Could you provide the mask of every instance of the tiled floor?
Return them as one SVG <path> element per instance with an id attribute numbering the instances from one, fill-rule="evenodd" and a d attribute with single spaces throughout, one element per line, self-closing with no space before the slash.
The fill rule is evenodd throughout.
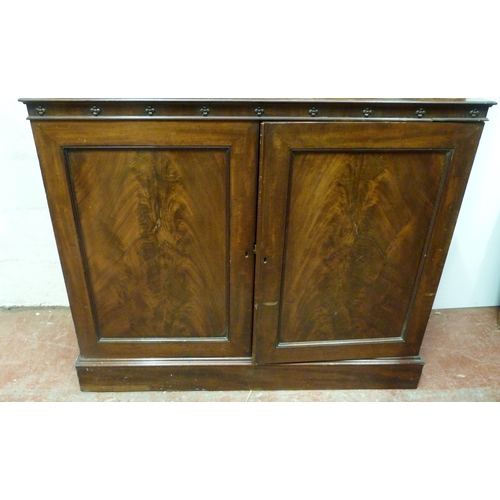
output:
<path id="1" fill-rule="evenodd" d="M 217 392 L 157 392 L 85 393 L 80 391 L 74 365 L 78 349 L 70 312 L 67 308 L 13 309 L 0 309 L 0 401 L 242 401 L 256 402 L 261 401 L 458 401 L 500 401 L 500 331 L 497 326 L 498 308 L 485 308 L 433 311 L 421 352 L 426 363 L 418 390 L 301 391 L 239 391 Z"/>

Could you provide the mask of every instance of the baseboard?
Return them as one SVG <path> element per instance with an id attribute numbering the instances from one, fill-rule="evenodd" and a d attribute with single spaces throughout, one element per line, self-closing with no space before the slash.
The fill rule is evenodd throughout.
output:
<path id="1" fill-rule="evenodd" d="M 251 358 L 177 360 L 147 359 L 88 359 L 79 357 L 76 364 L 80 384 L 82 391 L 194 391 L 203 390 L 210 391 L 233 390 L 288 390 L 379 389 L 412 389 L 417 388 L 424 364 L 422 357 L 417 357 L 309 363 L 262 365 L 253 365 Z"/>

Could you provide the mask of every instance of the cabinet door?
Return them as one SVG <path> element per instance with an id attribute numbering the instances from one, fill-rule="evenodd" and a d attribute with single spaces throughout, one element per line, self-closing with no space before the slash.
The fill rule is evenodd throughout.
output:
<path id="1" fill-rule="evenodd" d="M 258 125 L 250 123 L 220 123 L 140 121 L 122 122 L 33 122 L 34 131 L 76 328 L 83 357 L 213 357 L 250 356 L 251 340 L 254 270 L 253 248 L 255 235 L 258 135 Z"/>
<path id="2" fill-rule="evenodd" d="M 322 361 L 417 355 L 431 309 L 466 183 L 482 128 L 481 124 L 419 122 L 415 123 L 284 123 L 263 125 L 262 162 L 260 184 L 255 337 L 254 341 L 256 361 L 261 363 Z"/>

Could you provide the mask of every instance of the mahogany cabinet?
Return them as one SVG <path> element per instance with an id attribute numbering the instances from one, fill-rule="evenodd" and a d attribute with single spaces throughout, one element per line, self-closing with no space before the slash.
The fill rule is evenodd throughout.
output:
<path id="1" fill-rule="evenodd" d="M 416 388 L 424 365 L 419 352 L 473 160 L 491 102 L 463 100 L 135 100 L 21 99 L 27 103 L 80 349 L 76 366 L 82 390 L 186 390 Z"/>

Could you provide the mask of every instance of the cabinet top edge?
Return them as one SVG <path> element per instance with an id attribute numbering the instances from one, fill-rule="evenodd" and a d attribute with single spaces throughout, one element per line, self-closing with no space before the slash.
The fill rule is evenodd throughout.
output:
<path id="1" fill-rule="evenodd" d="M 363 103 L 402 104 L 409 104 L 414 103 L 423 104 L 427 103 L 434 104 L 452 104 L 456 105 L 465 104 L 474 104 L 490 106 L 495 106 L 497 102 L 484 99 L 454 98 L 19 98 L 18 100 L 23 103 L 40 102 L 75 103 L 95 102 L 102 103 L 106 102 L 129 103 L 151 103 L 155 102 L 176 103 L 217 103 L 219 102 L 228 104 L 253 103 L 321 103 L 358 104 Z"/>
<path id="2" fill-rule="evenodd" d="M 412 121 L 416 120 L 447 121 L 486 121 L 489 108 L 497 103 L 492 101 L 475 99 L 279 99 L 104 99 L 23 98 L 18 100 L 27 106 L 29 120 L 157 120 L 248 120 L 252 121 L 305 120 L 361 120 L 366 121 L 389 120 Z"/>

